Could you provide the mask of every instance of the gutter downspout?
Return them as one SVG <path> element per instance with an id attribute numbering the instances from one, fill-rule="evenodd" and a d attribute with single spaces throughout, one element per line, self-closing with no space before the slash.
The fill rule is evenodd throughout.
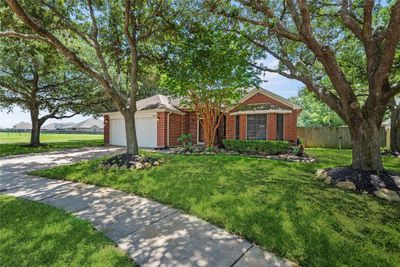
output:
<path id="1" fill-rule="evenodd" d="M 170 133 L 170 128 L 169 130 L 170 126 L 169 128 L 170 122 L 170 114 L 173 112 L 169 112 L 167 115 L 167 147 L 169 147 L 169 143 L 170 143 L 169 139 Z"/>

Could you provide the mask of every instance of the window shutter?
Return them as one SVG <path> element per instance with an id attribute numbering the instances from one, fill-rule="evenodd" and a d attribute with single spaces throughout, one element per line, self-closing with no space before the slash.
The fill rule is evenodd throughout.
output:
<path id="1" fill-rule="evenodd" d="M 283 140 L 284 138 L 284 114 L 276 114 L 276 140 Z"/>

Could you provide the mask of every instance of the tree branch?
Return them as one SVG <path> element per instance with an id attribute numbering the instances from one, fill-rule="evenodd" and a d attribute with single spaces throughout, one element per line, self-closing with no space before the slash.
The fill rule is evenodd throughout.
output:
<path id="1" fill-rule="evenodd" d="M 108 69 L 107 66 L 106 62 L 101 50 L 101 47 L 98 41 L 98 29 L 96 17 L 95 17 L 93 8 L 91 0 L 87 0 L 89 11 L 92 22 L 92 36 L 91 38 L 94 44 L 94 47 L 103 72 L 107 80 L 112 81 L 112 79 Z M 123 99 L 126 101 L 127 99 L 128 98 Z"/>
<path id="2" fill-rule="evenodd" d="M 50 9 L 53 13 L 56 16 L 64 23 L 65 23 L 66 28 L 70 30 L 74 33 L 81 37 L 84 42 L 86 43 L 91 47 L 95 46 L 94 45 L 91 41 L 87 34 L 77 29 L 77 28 L 70 19 L 66 16 L 59 12 L 59 10 L 50 4 L 46 1 L 41 0 L 40 2 Z"/>
<path id="3" fill-rule="evenodd" d="M 49 114 L 41 117 L 39 120 L 42 124 L 46 121 L 51 118 L 57 119 L 61 119 L 70 118 L 80 113 L 76 112 L 75 112 L 69 115 L 64 115 L 58 116 L 55 114 L 59 111 L 55 112 L 52 112 Z"/>
<path id="4" fill-rule="evenodd" d="M 41 36 L 37 34 L 29 34 L 21 33 L 13 31 L 3 31 L 5 32 L 0 32 L 0 37 L 9 37 L 21 39 L 28 40 L 38 40 L 47 42 L 47 40 Z"/>
<path id="5" fill-rule="evenodd" d="M 400 0 L 397 0 L 391 8 L 391 12 L 389 22 L 387 27 L 383 45 L 382 52 L 382 56 L 380 57 L 380 61 L 379 66 L 376 71 L 374 75 L 374 79 L 377 86 L 382 85 L 387 78 L 392 67 L 394 60 L 394 56 L 396 52 L 397 47 L 400 41 Z"/>
<path id="6" fill-rule="evenodd" d="M 106 79 L 89 64 L 78 56 L 78 55 L 68 48 L 56 37 L 50 32 L 45 29 L 40 23 L 29 16 L 16 0 L 6 0 L 8 4 L 13 11 L 19 18 L 21 21 L 35 32 L 47 40 L 45 41 L 49 43 L 54 47 L 72 63 L 76 65 L 80 70 L 86 73 L 90 76 L 94 78 L 99 82 L 114 101 L 117 106 L 120 110 L 125 110 L 125 104 L 121 98 L 117 91 L 115 91 L 110 81 Z"/>
<path id="7" fill-rule="evenodd" d="M 294 41 L 302 41 L 303 37 L 300 35 L 296 33 L 290 32 L 274 14 L 274 13 L 271 9 L 267 4 L 264 4 L 260 1 L 254 1 L 251 0 L 247 1 L 238 1 L 240 2 L 245 6 L 247 6 L 255 10 L 264 14 L 269 20 L 273 21 L 273 23 L 267 22 L 261 22 L 260 26 L 268 27 L 269 28 L 274 32 L 287 38 Z M 247 19 L 239 15 L 234 17 L 239 18 L 241 18 L 246 20 Z M 250 20 L 246 22 L 250 22 L 252 20 Z"/>
<path id="8" fill-rule="evenodd" d="M 348 0 L 342 0 L 341 7 L 341 14 L 342 20 L 345 26 L 350 29 L 357 38 L 361 40 L 364 40 L 363 36 L 363 32 L 357 21 L 355 20 L 354 16 L 349 9 L 349 4 Z"/>
<path id="9" fill-rule="evenodd" d="M 149 38 L 154 32 L 154 30 L 153 30 L 156 23 L 156 19 L 155 18 L 160 14 L 162 5 L 164 2 L 163 0 L 159 0 L 154 10 L 154 11 L 150 17 L 151 22 L 149 26 L 146 27 L 146 32 L 138 36 L 138 40 L 141 40 Z"/>
<path id="10" fill-rule="evenodd" d="M 394 84 L 390 87 L 390 89 L 388 97 L 391 98 L 399 94 L 400 94 L 400 82 L 398 82 Z"/>

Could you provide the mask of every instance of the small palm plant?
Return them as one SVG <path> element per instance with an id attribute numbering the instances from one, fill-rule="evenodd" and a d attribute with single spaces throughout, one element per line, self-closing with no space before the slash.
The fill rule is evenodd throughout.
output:
<path id="1" fill-rule="evenodd" d="M 192 134 L 188 133 L 189 134 L 182 134 L 177 140 L 181 145 L 184 151 L 190 151 L 190 153 L 193 149 L 193 144 L 191 140 L 192 140 Z"/>

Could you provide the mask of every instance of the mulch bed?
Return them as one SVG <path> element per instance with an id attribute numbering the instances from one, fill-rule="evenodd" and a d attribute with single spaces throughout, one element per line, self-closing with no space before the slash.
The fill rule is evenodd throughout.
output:
<path id="1" fill-rule="evenodd" d="M 385 156 L 391 156 L 396 157 L 400 159 L 400 151 L 391 151 L 387 150 L 381 153 L 381 154 Z"/>
<path id="2" fill-rule="evenodd" d="M 297 156 L 294 154 L 289 152 L 280 154 L 269 154 L 265 153 L 263 154 L 257 153 L 241 152 L 215 147 L 212 151 L 208 151 L 203 148 L 199 147 L 195 147 L 192 151 L 186 151 L 181 148 L 171 149 L 171 151 L 166 153 L 176 154 L 193 155 L 238 155 L 260 158 L 294 162 L 314 163 L 318 160 L 305 153 L 301 156 Z"/>
<path id="3" fill-rule="evenodd" d="M 400 174 L 394 173 L 395 172 L 384 171 L 379 173 L 372 171 L 357 170 L 350 167 L 338 167 L 336 168 L 331 168 L 318 171 L 317 176 L 328 184 L 345 189 L 349 189 L 361 192 L 366 192 L 390 201 L 400 201 Z"/>
<path id="4" fill-rule="evenodd" d="M 373 193 L 373 192 L 382 188 L 387 188 L 387 189 L 400 192 L 400 175 L 392 172 L 383 172 L 379 174 L 375 172 L 369 171 L 356 170 L 349 167 L 340 167 L 326 170 L 326 174 L 332 178 L 332 182 L 331 183 L 335 184 L 341 181 L 350 181 L 354 183 L 358 191 L 366 191 L 369 193 Z"/>

